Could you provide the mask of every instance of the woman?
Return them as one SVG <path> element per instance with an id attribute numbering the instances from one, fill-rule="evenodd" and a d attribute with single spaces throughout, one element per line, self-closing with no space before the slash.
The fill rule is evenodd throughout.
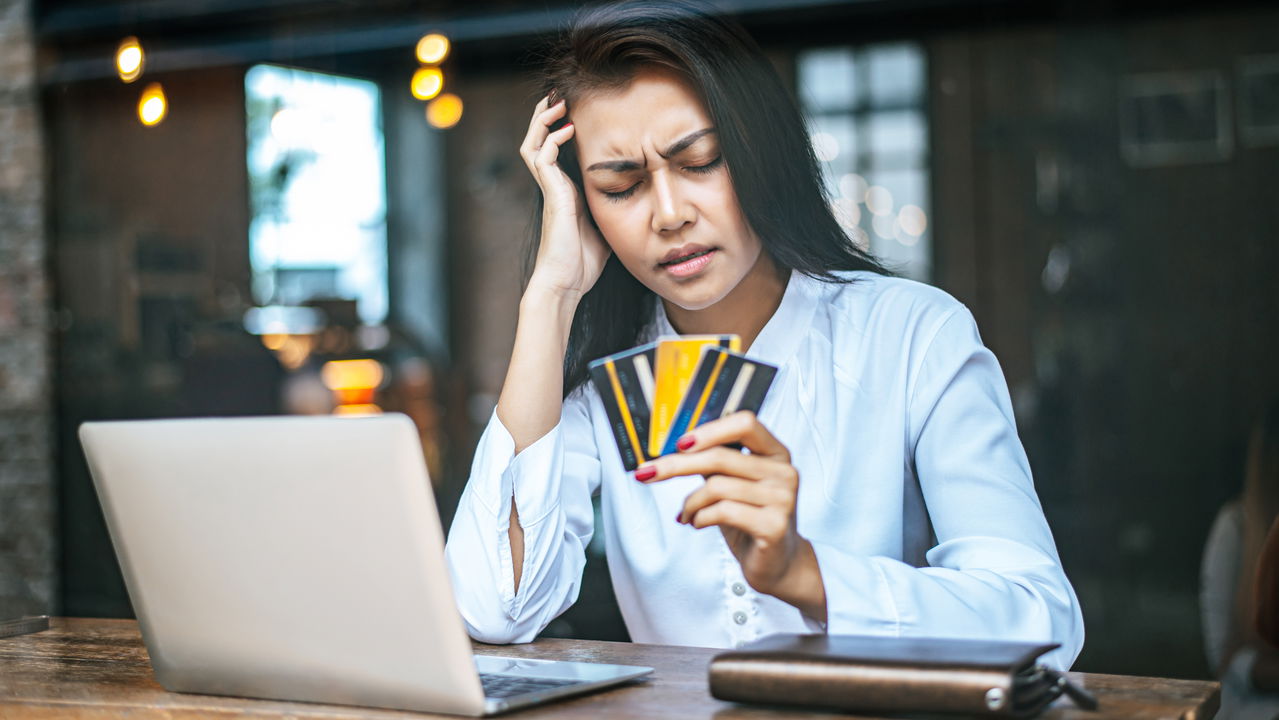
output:
<path id="1" fill-rule="evenodd" d="M 550 55 L 545 78 L 548 97 L 537 104 L 521 152 L 544 198 L 536 257 L 521 304 L 511 365 L 494 415 L 481 439 L 447 546 L 459 608 L 473 637 L 488 642 L 527 642 L 575 600 L 593 525 L 591 493 L 600 492 L 610 573 L 630 636 L 640 642 L 728 647 L 778 631 L 1033 639 L 1062 643 L 1049 662 L 1068 668 L 1082 644 L 1082 618 L 1036 497 L 1000 370 L 964 307 L 937 289 L 887 276 L 876 262 L 850 243 L 829 212 L 801 116 L 767 60 L 740 27 L 686 5 L 626 3 L 585 11 Z M 702 426 L 680 439 L 680 452 L 624 472 L 600 400 L 585 378 L 588 361 L 668 333 L 737 333 L 750 356 L 780 367 L 761 414 L 739 413 Z"/>

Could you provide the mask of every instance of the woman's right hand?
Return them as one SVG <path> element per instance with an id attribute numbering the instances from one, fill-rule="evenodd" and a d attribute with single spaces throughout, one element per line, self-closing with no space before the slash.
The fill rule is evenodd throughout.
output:
<path id="1" fill-rule="evenodd" d="M 566 104 L 562 99 L 549 107 L 550 96 L 539 101 L 519 152 L 543 193 L 544 205 L 540 242 L 529 286 L 578 299 L 590 289 L 599 277 L 611 251 L 592 223 L 582 193 L 557 164 L 560 146 L 572 138 L 575 130 L 571 122 L 553 132 L 548 127 L 566 115 Z"/>

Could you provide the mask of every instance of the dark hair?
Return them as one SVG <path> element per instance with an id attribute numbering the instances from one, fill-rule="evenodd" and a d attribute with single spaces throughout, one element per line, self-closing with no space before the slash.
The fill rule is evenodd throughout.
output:
<path id="1" fill-rule="evenodd" d="M 860 270 L 889 274 L 877 260 L 856 246 L 834 219 L 801 113 L 768 59 L 741 26 L 705 6 L 679 1 L 637 0 L 583 9 L 545 52 L 541 93 L 565 99 L 571 111 L 575 101 L 592 92 L 625 88 L 641 68 L 662 68 L 687 80 L 705 104 L 717 131 L 719 145 L 745 218 L 778 268 L 802 273 L 829 282 L 848 282 L 834 272 Z M 652 294 L 611 255 L 596 285 L 582 297 L 573 320 L 564 367 L 565 397 L 585 381 L 590 360 L 631 347 L 655 315 Z M 561 148 L 559 165 L 581 190 L 583 183 L 572 141 Z M 540 241 L 540 219 L 544 202 L 538 193 L 528 267 Z"/>

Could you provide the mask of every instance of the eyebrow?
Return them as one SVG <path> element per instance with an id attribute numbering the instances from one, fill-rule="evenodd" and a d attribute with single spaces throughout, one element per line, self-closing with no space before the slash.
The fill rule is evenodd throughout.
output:
<path id="1" fill-rule="evenodd" d="M 706 128 L 694 132 L 674 142 L 663 151 L 658 153 L 662 158 L 667 159 L 685 150 L 704 136 L 715 132 L 715 128 Z M 593 164 L 587 168 L 587 172 L 592 172 L 598 170 L 606 170 L 619 173 L 632 171 L 641 168 L 641 164 L 633 160 L 614 160 L 612 161 L 605 161 Z"/>

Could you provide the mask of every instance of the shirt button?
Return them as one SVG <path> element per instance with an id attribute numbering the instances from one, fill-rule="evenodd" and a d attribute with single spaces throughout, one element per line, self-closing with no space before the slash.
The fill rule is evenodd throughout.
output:
<path id="1" fill-rule="evenodd" d="M 741 625 L 745 624 L 747 621 L 747 616 L 743 611 L 738 611 L 733 614 L 733 620 L 736 624 Z"/>
<path id="2" fill-rule="evenodd" d="M 746 587 L 741 582 L 737 582 L 732 584 L 731 589 L 734 595 L 740 596 L 744 595 L 746 591 Z"/>

